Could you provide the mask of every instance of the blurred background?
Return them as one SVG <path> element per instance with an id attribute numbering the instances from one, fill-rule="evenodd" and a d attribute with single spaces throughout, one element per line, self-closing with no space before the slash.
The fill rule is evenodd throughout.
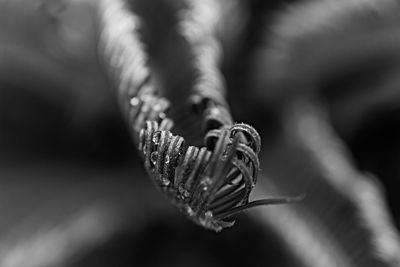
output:
<path id="1" fill-rule="evenodd" d="M 228 98 L 235 120 L 253 124 L 263 138 L 261 174 L 253 198 L 306 194 L 306 199 L 300 203 L 287 206 L 261 207 L 238 215 L 235 226 L 217 234 L 200 228 L 185 218 L 153 185 L 147 175 L 118 108 L 115 94 L 98 56 L 98 26 L 95 0 L 0 0 L 0 267 L 167 266 L 400 266 L 400 248 L 398 234 L 400 223 L 399 185 L 400 173 L 400 86 L 398 75 L 400 68 L 400 31 L 399 2 L 394 0 L 268 1 L 217 1 L 221 7 L 221 28 L 217 34 L 224 53 L 221 68 L 228 90 Z M 151 57 L 180 61 L 180 54 L 165 54 L 167 44 L 173 46 L 174 13 L 178 14 L 184 0 L 130 0 L 130 11 L 142 13 L 149 26 L 145 34 Z"/>

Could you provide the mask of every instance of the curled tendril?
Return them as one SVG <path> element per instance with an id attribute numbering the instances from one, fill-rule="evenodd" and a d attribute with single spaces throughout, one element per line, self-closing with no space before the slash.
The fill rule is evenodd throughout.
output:
<path id="1" fill-rule="evenodd" d="M 154 111 L 154 98 L 145 97 L 140 100 L 141 104 L 136 105 L 145 111 L 136 111 L 136 112 L 150 115 L 141 117 L 151 119 L 145 121 L 139 135 L 139 149 L 143 154 L 146 169 L 155 184 L 194 222 L 206 228 L 218 231 L 225 227 L 232 226 L 234 221 L 225 221 L 228 217 L 248 208 L 260 205 L 287 203 L 295 200 L 289 198 L 262 200 L 249 203 L 249 196 L 256 182 L 259 167 L 258 154 L 261 144 L 260 137 L 254 128 L 246 124 L 236 124 L 209 131 L 205 138 L 206 147 L 199 148 L 194 146 L 186 146 L 184 138 L 171 133 L 168 128 L 163 126 L 168 119 L 159 115 L 164 111 L 156 108 L 157 112 Z M 165 99 L 157 97 L 158 103 L 164 103 Z M 145 107 L 151 107 L 152 111 L 148 111 Z"/>
<path id="2" fill-rule="evenodd" d="M 145 167 L 153 182 L 194 222 L 206 228 L 217 231 L 233 225 L 234 221 L 226 221 L 227 218 L 248 208 L 261 205 L 288 203 L 298 199 L 292 198 L 281 198 L 267 199 L 249 202 L 249 196 L 256 182 L 259 169 L 258 153 L 261 147 L 261 141 L 256 129 L 246 124 L 234 124 L 225 97 L 225 90 L 220 73 L 217 68 L 217 63 L 220 56 L 219 45 L 213 37 L 213 20 L 205 20 L 205 25 L 196 15 L 197 9 L 206 12 L 199 17 L 210 13 L 201 8 L 209 5 L 203 5 L 201 1 L 195 1 L 199 5 L 188 9 L 182 24 L 182 34 L 193 49 L 195 57 L 193 65 L 199 71 L 189 101 L 203 118 L 203 129 L 206 133 L 205 138 L 205 147 L 186 146 L 184 137 L 174 135 L 171 131 L 174 122 L 166 116 L 171 102 L 160 95 L 152 83 L 150 70 L 147 64 L 148 59 L 138 33 L 141 20 L 127 8 L 123 0 L 101 0 L 98 5 L 99 25 L 99 50 L 101 57 L 117 87 L 119 103 L 125 113 L 133 137 L 143 155 Z M 194 32 L 188 31 L 194 29 L 200 30 Z M 207 42 L 202 36 L 207 36 Z"/>

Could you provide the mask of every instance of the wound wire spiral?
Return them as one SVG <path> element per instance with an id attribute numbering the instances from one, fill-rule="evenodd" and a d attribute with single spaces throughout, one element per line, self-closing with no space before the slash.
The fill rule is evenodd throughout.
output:
<path id="1" fill-rule="evenodd" d="M 225 220 L 236 213 L 253 206 L 291 202 L 297 199 L 287 198 L 267 199 L 249 202 L 249 195 L 256 182 L 259 166 L 258 156 L 261 146 L 260 138 L 255 129 L 246 124 L 233 124 L 225 98 L 221 75 L 217 69 L 218 44 L 212 36 L 213 23 L 204 25 L 198 20 L 197 11 L 203 12 L 201 1 L 197 1 L 201 6 L 189 8 L 188 13 L 193 12 L 182 23 L 196 23 L 191 29 L 201 29 L 193 34 L 183 32 L 196 55 L 194 65 L 198 67 L 198 79 L 194 86 L 191 100 L 203 115 L 203 129 L 207 132 L 205 138 L 206 147 L 186 146 L 184 138 L 171 132 L 174 122 L 167 116 L 170 103 L 166 98 L 162 97 L 154 85 L 148 65 L 148 58 L 138 32 L 141 21 L 133 12 L 129 10 L 123 0 L 100 0 L 98 4 L 99 36 L 99 54 L 106 67 L 108 73 L 117 88 L 119 102 L 128 123 L 133 138 L 143 156 L 145 167 L 155 185 L 164 192 L 173 203 L 194 222 L 208 229 L 219 231 L 225 227 L 232 226 L 234 222 Z M 204 32 L 210 41 L 202 42 L 199 36 Z M 211 16 L 209 22 L 214 21 Z"/>

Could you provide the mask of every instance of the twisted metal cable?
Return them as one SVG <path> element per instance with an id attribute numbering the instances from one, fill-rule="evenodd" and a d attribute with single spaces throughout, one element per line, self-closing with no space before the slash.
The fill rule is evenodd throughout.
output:
<path id="1" fill-rule="evenodd" d="M 206 5 L 201 1 L 190 2 L 195 6 L 189 5 L 181 24 L 186 25 L 182 34 L 187 40 L 195 55 L 194 64 L 198 71 L 198 76 L 192 94 L 192 103 L 198 106 L 203 115 L 206 147 L 187 146 L 183 137 L 175 135 L 171 132 L 174 123 L 167 115 L 170 102 L 162 96 L 154 85 L 148 65 L 148 58 L 138 32 L 141 21 L 125 4 L 123 0 L 102 0 L 98 2 L 97 11 L 99 26 L 99 54 L 107 70 L 117 89 L 119 103 L 126 117 L 134 140 L 142 154 L 145 167 L 155 185 L 164 192 L 173 203 L 194 222 L 208 229 L 219 231 L 226 227 L 233 225 L 234 221 L 226 221 L 226 218 L 248 208 L 260 205 L 288 203 L 298 199 L 292 198 L 281 198 L 260 200 L 249 203 L 249 196 L 256 182 L 259 166 L 258 156 L 261 146 L 261 140 L 255 129 L 246 124 L 233 124 L 225 96 L 225 90 L 217 64 L 220 54 L 217 50 L 218 44 L 213 36 L 214 21 L 211 17 L 204 21 L 204 15 L 209 14 L 205 7 L 212 7 L 211 2 Z"/>

